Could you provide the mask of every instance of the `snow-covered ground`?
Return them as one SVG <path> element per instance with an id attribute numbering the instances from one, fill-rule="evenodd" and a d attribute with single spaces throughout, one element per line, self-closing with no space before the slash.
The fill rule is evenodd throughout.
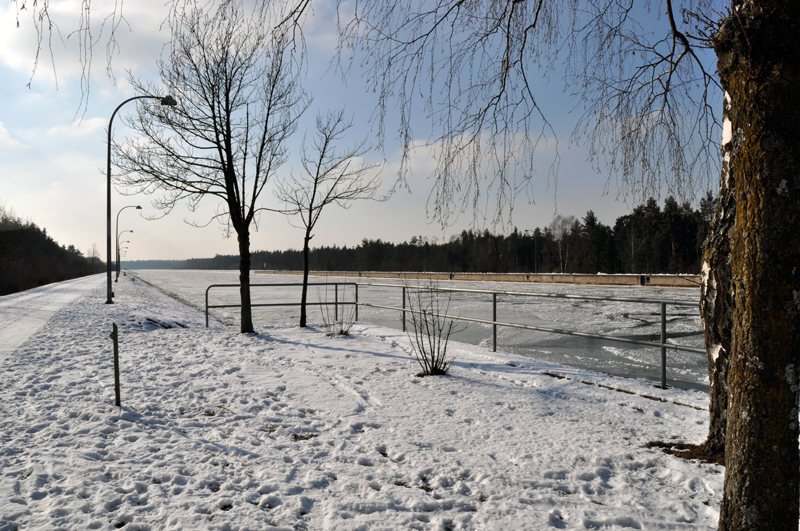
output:
<path id="1" fill-rule="evenodd" d="M 259 334 L 242 335 L 216 321 L 206 330 L 203 313 L 128 275 L 115 285 L 116 305 L 105 305 L 104 276 L 94 276 L 83 296 L 67 303 L 1 362 L 0 529 L 220 529 L 339 529 L 343 530 L 446 529 L 716 529 L 724 469 L 678 459 L 644 447 L 650 440 L 702 441 L 707 428 L 706 397 L 698 391 L 660 390 L 646 382 L 612 377 L 465 344 L 451 345 L 456 361 L 449 376 L 420 378 L 406 336 L 399 330 L 357 323 L 351 336 L 327 337 L 320 329 L 281 324 L 259 327 Z M 111 322 L 119 324 L 123 408 L 113 407 Z M 13 314 L 13 301 L 25 294 L 0 298 L 0 307 Z M 59 285 L 42 289 L 42 306 L 48 306 L 46 291 L 57 297 Z"/>
<path id="2" fill-rule="evenodd" d="M 97 283 L 97 277 L 84 277 L 41 287 L 6 296 L 0 298 L 0 358 L 0 364 L 10 354 L 40 328 L 59 310 L 65 305 L 84 295 L 86 290 Z"/>

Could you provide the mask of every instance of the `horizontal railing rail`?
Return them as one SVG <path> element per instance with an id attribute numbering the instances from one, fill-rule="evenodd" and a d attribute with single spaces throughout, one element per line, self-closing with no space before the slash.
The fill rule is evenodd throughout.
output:
<path id="1" fill-rule="evenodd" d="M 335 308 L 334 319 L 338 320 L 338 305 L 355 305 L 355 320 L 358 321 L 358 283 L 352 282 L 325 282 L 323 283 L 307 283 L 306 286 L 334 286 L 335 299 L 333 303 L 326 302 L 306 303 L 307 305 L 316 306 L 326 306 L 333 304 Z M 241 284 L 214 284 L 207 287 L 205 294 L 205 315 L 206 327 L 209 327 L 209 309 L 222 308 L 236 308 L 241 307 L 241 304 L 214 305 L 209 305 L 209 292 L 211 288 L 230 287 L 240 288 Z M 338 285 L 346 286 L 350 285 L 355 287 L 355 300 L 349 302 L 345 301 L 339 302 L 338 297 Z M 250 284 L 250 287 L 302 287 L 304 283 L 258 283 L 256 284 Z M 284 307 L 301 306 L 300 302 L 295 303 L 263 303 L 251 304 L 251 307 Z"/>
<path id="2" fill-rule="evenodd" d="M 588 338 L 597 339 L 605 339 L 610 341 L 654 347 L 661 347 L 660 343 L 653 341 L 631 339 L 608 335 L 587 333 L 539 326 L 488 320 L 444 314 L 433 314 L 445 319 L 449 319 L 516 328 Z M 359 306 L 401 311 L 408 313 L 424 314 L 425 312 L 408 308 L 401 308 L 374 304 L 361 302 Z M 664 347 L 669 350 L 682 351 L 705 354 L 706 350 L 672 343 L 666 343 Z M 496 352 L 496 343 L 493 350 Z"/>
<path id="3" fill-rule="evenodd" d="M 661 387 L 666 389 L 666 354 L 668 350 L 705 354 L 705 349 L 668 342 L 667 325 L 667 306 L 697 307 L 697 303 L 685 301 L 651 298 L 590 296 L 563 294 L 484 290 L 478 289 L 438 287 L 415 287 L 393 283 L 335 282 L 333 283 L 308 283 L 307 286 L 334 286 L 335 299 L 333 303 L 328 302 L 306 303 L 310 305 L 320 306 L 334 304 L 335 308 L 335 319 L 338 319 L 338 305 L 355 305 L 355 320 L 358 320 L 358 306 L 401 312 L 402 330 L 406 332 L 406 313 L 422 314 L 426 312 L 406 307 L 407 290 L 432 290 L 440 292 L 479 294 L 492 295 L 492 320 L 444 314 L 434 314 L 438 317 L 451 320 L 493 325 L 493 351 L 497 351 L 497 330 L 498 326 L 622 343 L 661 349 Z M 601 302 L 624 302 L 640 304 L 659 304 L 660 312 L 654 312 L 649 315 L 660 315 L 660 342 L 634 339 L 604 334 L 595 334 L 564 329 L 497 321 L 497 296 L 546 298 Z M 359 286 L 398 288 L 402 290 L 402 307 L 363 302 L 359 302 L 358 293 Z M 216 284 L 208 287 L 206 291 L 206 326 L 208 326 L 209 309 L 238 307 L 241 305 L 209 305 L 209 289 L 219 287 L 239 287 L 239 284 Z M 338 301 L 338 287 L 340 286 L 354 286 L 355 297 L 353 301 Z M 268 284 L 251 284 L 251 287 L 301 287 L 303 283 L 270 283 Z M 299 303 L 270 303 L 252 304 L 252 307 L 299 306 Z M 681 313 L 672 316 L 686 316 L 691 314 Z"/>
<path id="4" fill-rule="evenodd" d="M 644 298 L 587 296 L 563 294 L 541 293 L 506 291 L 499 291 L 459 288 L 450 288 L 434 287 L 436 291 L 475 293 L 506 295 L 545 298 L 558 298 L 578 300 L 595 301 L 629 302 L 638 303 L 665 303 L 680 306 L 698 306 L 697 302 L 680 301 L 668 299 Z M 358 285 L 400 288 L 419 289 L 426 290 L 430 288 L 422 287 L 418 288 L 401 284 L 383 283 L 369 283 L 359 282 Z"/>

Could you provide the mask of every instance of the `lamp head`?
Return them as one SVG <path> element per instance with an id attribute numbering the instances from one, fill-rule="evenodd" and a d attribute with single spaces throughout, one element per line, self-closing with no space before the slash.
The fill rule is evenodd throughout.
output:
<path id="1" fill-rule="evenodd" d="M 177 102 L 172 96 L 168 95 L 162 98 L 161 99 L 161 105 L 170 106 L 176 106 Z"/>

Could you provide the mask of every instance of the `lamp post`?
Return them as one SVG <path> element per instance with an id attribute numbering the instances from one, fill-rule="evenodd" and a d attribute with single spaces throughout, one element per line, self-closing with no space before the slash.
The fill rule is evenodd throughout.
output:
<path id="1" fill-rule="evenodd" d="M 173 97 L 169 95 L 165 97 L 151 96 L 138 96 L 130 98 L 122 102 L 113 112 L 109 121 L 107 145 L 107 297 L 106 304 L 113 304 L 112 277 L 111 216 L 112 212 L 111 207 L 111 137 L 113 120 L 116 114 L 122 106 L 131 101 L 141 99 L 160 99 L 161 105 L 174 106 L 178 103 Z"/>
<path id="2" fill-rule="evenodd" d="M 122 243 L 130 243 L 130 241 L 125 241 L 121 242 L 120 239 L 121 235 L 127 232 L 133 233 L 133 230 L 123 230 L 125 231 L 118 232 L 116 236 L 116 269 L 115 282 L 118 282 L 118 278 L 120 273 L 121 264 L 120 259 L 120 253 L 121 247 L 120 247 Z"/>
<path id="3" fill-rule="evenodd" d="M 130 205 L 124 207 L 118 211 L 116 218 L 115 232 L 116 236 L 117 259 L 116 268 L 116 277 L 115 281 L 118 280 L 119 272 L 119 254 L 118 250 L 119 246 L 119 216 L 122 211 L 128 208 L 134 208 L 140 210 L 143 208 L 138 205 Z"/>

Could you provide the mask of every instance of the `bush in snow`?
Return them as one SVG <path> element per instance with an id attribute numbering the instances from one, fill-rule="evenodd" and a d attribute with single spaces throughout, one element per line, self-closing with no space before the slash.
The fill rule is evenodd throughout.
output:
<path id="1" fill-rule="evenodd" d="M 450 293 L 440 291 L 434 282 L 422 287 L 407 288 L 409 306 L 408 317 L 411 325 L 406 329 L 416 358 L 422 369 L 418 376 L 439 375 L 445 375 L 455 358 L 447 357 L 447 347 L 451 333 L 465 329 L 457 327 L 455 320 L 447 318 L 451 297 Z"/>
<path id="2" fill-rule="evenodd" d="M 324 328 L 328 336 L 343 335 L 349 335 L 352 328 L 355 322 L 355 316 L 356 306 L 353 304 L 339 304 L 338 307 L 328 302 L 328 290 L 326 285 L 324 291 L 317 287 L 318 298 L 320 302 L 320 310 Z M 341 291 L 342 301 L 346 300 L 346 286 L 343 286 Z"/>

